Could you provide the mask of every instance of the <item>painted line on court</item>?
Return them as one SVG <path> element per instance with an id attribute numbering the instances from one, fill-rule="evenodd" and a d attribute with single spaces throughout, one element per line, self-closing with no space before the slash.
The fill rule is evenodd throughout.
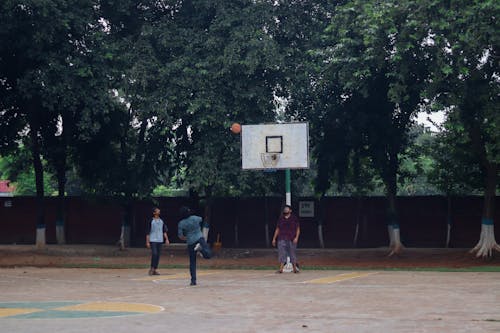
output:
<path id="1" fill-rule="evenodd" d="M 176 273 L 178 274 L 165 275 L 155 276 L 151 276 L 140 278 L 133 279 L 131 280 L 138 281 L 153 281 L 153 282 L 157 281 L 166 280 L 170 280 L 183 279 L 190 278 L 190 275 L 187 273 Z M 205 276 L 210 275 L 219 274 L 219 272 L 197 272 L 197 276 Z"/>
<path id="2" fill-rule="evenodd" d="M 163 307 L 149 304 L 137 303 L 115 302 L 93 302 L 91 303 L 87 303 L 69 306 L 58 308 L 54 310 L 61 311 L 100 311 L 123 312 L 153 313 L 163 312 L 164 308 Z"/>
<path id="3" fill-rule="evenodd" d="M 165 310 L 163 307 L 155 305 L 142 303 L 108 302 L 11 302 L 0 303 L 0 318 L 32 319 L 75 318 L 104 317 L 124 316 L 159 313 Z"/>
<path id="4" fill-rule="evenodd" d="M 366 273 L 354 272 L 352 273 L 348 273 L 331 276 L 301 282 L 303 283 L 318 284 L 329 284 L 352 279 L 360 278 L 376 274 L 379 272 L 372 272 Z"/>
<path id="5" fill-rule="evenodd" d="M 31 308 L 0 308 L 0 318 L 3 317 L 7 317 L 19 315 L 34 313 L 36 312 L 43 311 L 42 309 Z"/>

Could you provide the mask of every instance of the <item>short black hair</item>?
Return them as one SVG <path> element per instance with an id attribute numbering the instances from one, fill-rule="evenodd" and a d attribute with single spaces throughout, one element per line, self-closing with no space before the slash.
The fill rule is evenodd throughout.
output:
<path id="1" fill-rule="evenodd" d="M 291 205 L 285 204 L 283 208 L 283 209 L 288 207 L 291 211 L 292 209 Z"/>
<path id="2" fill-rule="evenodd" d="M 153 215 L 158 208 L 159 211 L 159 207 L 155 207 L 157 206 L 153 207 L 152 211 Z"/>
<path id="3" fill-rule="evenodd" d="M 191 209 L 189 207 L 185 206 L 184 206 L 180 208 L 179 213 L 180 217 L 183 219 L 184 219 L 192 215 Z"/>

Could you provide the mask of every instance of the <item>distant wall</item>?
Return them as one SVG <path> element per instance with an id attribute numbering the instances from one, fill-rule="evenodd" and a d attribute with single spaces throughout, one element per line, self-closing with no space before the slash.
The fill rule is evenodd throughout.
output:
<path id="1" fill-rule="evenodd" d="M 319 247 L 319 241 L 317 228 L 319 221 L 323 220 L 323 236 L 326 247 L 341 248 L 353 247 L 357 221 L 358 233 L 357 247 L 373 247 L 388 246 L 387 228 L 385 222 L 385 201 L 383 197 L 351 198 L 336 197 L 324 199 L 321 206 L 313 199 L 303 198 L 295 200 L 293 204 L 294 213 L 299 215 L 299 201 L 315 201 L 314 207 L 315 217 L 301 218 L 301 247 Z M 223 247 L 266 247 L 266 222 L 268 226 L 268 237 L 271 239 L 283 203 L 282 198 L 271 197 L 261 198 L 215 198 L 212 207 L 210 241 L 214 242 L 217 234 L 221 235 Z M 69 197 L 66 201 L 66 243 L 115 244 L 119 239 L 122 221 L 122 209 L 119 203 L 112 198 L 105 198 L 89 200 L 78 197 Z M 447 202 L 445 197 L 431 196 L 433 197 L 399 197 L 397 201 L 402 241 L 406 247 L 443 247 L 446 241 L 447 219 Z M 0 197 L 0 243 L 9 244 L 15 243 L 28 244 L 35 242 L 36 215 L 36 202 L 34 197 L 20 197 L 4 198 Z M 479 239 L 482 207 L 482 197 L 453 197 L 452 202 L 452 221 L 453 225 L 450 246 L 455 247 L 473 247 Z M 178 242 L 177 234 L 178 210 L 183 205 L 190 205 L 197 214 L 203 216 L 203 210 L 187 198 L 157 198 L 158 204 L 162 212 L 162 217 L 168 224 L 170 241 Z M 143 246 L 145 239 L 145 228 L 151 215 L 152 202 L 136 201 L 133 205 L 133 216 L 131 226 L 132 246 Z M 46 206 L 45 219 L 47 231 L 46 238 L 48 243 L 56 243 L 55 222 L 56 218 L 57 198 L 50 197 L 45 199 Z M 497 240 L 500 241 L 500 209 L 498 209 L 495 218 Z M 496 207 L 500 206 L 500 197 L 496 197 Z"/>

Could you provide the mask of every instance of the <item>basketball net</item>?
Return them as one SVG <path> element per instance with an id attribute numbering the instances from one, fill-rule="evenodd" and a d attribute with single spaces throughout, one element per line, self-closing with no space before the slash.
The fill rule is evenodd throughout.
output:
<path id="1" fill-rule="evenodd" d="M 262 165 L 267 168 L 271 168 L 276 167 L 280 159 L 281 154 L 277 153 L 261 153 L 261 155 Z"/>

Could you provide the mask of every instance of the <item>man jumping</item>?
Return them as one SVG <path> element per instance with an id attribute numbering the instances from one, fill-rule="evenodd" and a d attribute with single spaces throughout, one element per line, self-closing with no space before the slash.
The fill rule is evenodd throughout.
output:
<path id="1" fill-rule="evenodd" d="M 181 240 L 185 240 L 187 243 L 187 247 L 189 255 L 190 265 L 191 285 L 193 286 L 197 284 L 196 277 L 196 254 L 198 250 L 206 260 L 211 258 L 211 251 L 201 231 L 202 217 L 194 215 L 188 207 L 181 207 L 180 212 L 181 220 L 178 225 L 178 236 Z"/>

